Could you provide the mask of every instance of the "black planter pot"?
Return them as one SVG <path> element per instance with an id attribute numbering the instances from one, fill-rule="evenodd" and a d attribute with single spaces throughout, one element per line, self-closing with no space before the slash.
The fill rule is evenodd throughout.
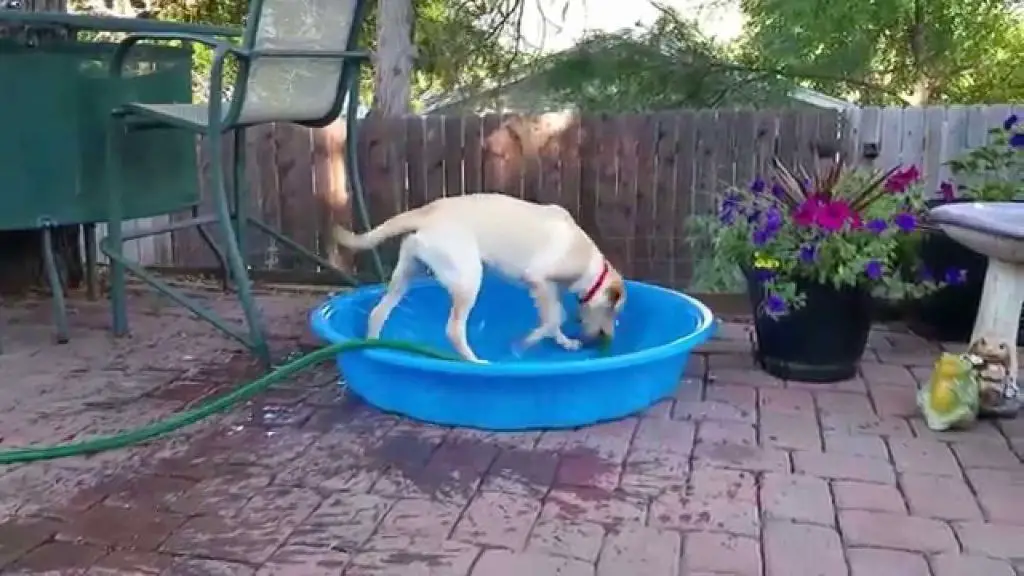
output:
<path id="1" fill-rule="evenodd" d="M 907 315 L 907 303 L 904 301 L 893 301 L 875 297 L 872 303 L 872 321 L 875 323 L 891 323 L 904 321 Z"/>
<path id="2" fill-rule="evenodd" d="M 806 296 L 806 305 L 777 319 L 758 312 L 764 299 L 763 285 L 747 273 L 748 294 L 754 311 L 754 323 L 757 342 L 755 354 L 757 361 L 766 372 L 782 379 L 824 383 L 843 380 L 855 376 L 859 361 L 865 350 L 871 326 L 873 300 L 868 290 L 852 288 L 838 290 L 831 286 L 808 282 L 797 282 L 798 287 Z"/>
<path id="3" fill-rule="evenodd" d="M 918 255 L 923 265 L 938 275 L 949 269 L 963 269 L 967 270 L 966 281 L 959 285 L 945 287 L 915 302 L 908 312 L 907 324 L 914 333 L 929 339 L 948 342 L 967 342 L 970 338 L 981 297 L 987 266 L 987 258 L 966 248 L 948 237 L 940 230 L 933 230 L 925 234 L 920 245 Z M 938 201 L 929 201 L 929 208 L 942 203 Z M 948 203 L 963 202 L 967 200 L 955 200 Z M 1024 334 L 1024 330 L 1020 330 L 1018 338 Z"/>

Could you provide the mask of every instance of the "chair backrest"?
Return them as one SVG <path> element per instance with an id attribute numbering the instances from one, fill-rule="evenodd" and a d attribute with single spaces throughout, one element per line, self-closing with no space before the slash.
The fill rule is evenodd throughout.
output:
<path id="1" fill-rule="evenodd" d="M 278 121 L 304 122 L 324 119 L 333 109 L 339 97 L 340 81 L 344 66 L 343 61 L 300 57 L 281 57 L 261 56 L 253 60 L 248 72 L 238 123 L 253 124 Z M 327 51 L 341 51 L 356 48 L 349 38 L 359 33 L 357 18 L 362 0 L 254 0 L 246 42 L 253 50 L 300 51 L 306 52 Z"/>

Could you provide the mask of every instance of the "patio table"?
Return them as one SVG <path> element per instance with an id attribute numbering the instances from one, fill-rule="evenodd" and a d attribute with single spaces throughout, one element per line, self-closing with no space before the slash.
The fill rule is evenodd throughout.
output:
<path id="1" fill-rule="evenodd" d="M 53 293 L 53 303 L 58 342 L 67 342 L 67 326 L 62 275 L 63 264 L 54 250 L 52 230 L 58 226 L 84 225 L 86 275 L 90 298 L 96 297 L 96 224 L 107 221 L 106 144 L 111 111 L 123 102 L 191 103 L 193 98 L 191 46 L 141 45 L 130 60 L 123 79 L 112 79 L 107 68 L 118 43 L 82 32 L 173 32 L 228 37 L 240 36 L 240 29 L 142 19 L 0 9 L 0 26 L 8 32 L 0 41 L 0 77 L 5 78 L 0 95 L 0 186 L 0 230 L 41 229 L 46 277 Z M 147 191 L 126 199 L 123 216 L 129 219 L 169 214 L 195 205 L 199 195 L 194 136 L 163 130 L 132 131 L 129 142 L 130 154 L 123 177 L 130 188 Z"/>

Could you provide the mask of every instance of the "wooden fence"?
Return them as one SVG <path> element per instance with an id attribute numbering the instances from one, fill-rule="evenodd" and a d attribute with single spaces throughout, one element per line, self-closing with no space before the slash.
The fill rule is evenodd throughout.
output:
<path id="1" fill-rule="evenodd" d="M 695 258 L 684 221 L 691 215 L 709 213 L 715 195 L 728 185 L 745 185 L 759 173 L 773 153 L 788 163 L 811 163 L 817 143 L 838 146 L 852 160 L 884 169 L 900 163 L 920 166 L 931 189 L 949 174 L 944 162 L 986 141 L 988 129 L 999 125 L 1014 110 L 1008 106 L 953 106 L 921 108 L 862 108 L 843 113 L 811 110 L 699 110 L 623 116 L 548 114 L 531 117 L 512 116 L 420 117 L 365 121 L 359 131 L 360 170 L 374 224 L 398 212 L 440 197 L 490 189 L 541 202 L 556 202 L 566 207 L 605 250 L 610 260 L 631 277 L 677 287 L 688 286 Z M 345 182 L 341 146 L 346 134 L 340 124 L 316 131 L 285 124 L 251 129 L 248 140 L 251 209 L 291 237 L 338 263 L 349 267 L 352 260 L 329 241 L 334 223 L 351 225 L 353 218 Z M 192 268 L 216 265 L 194 233 L 185 231 L 134 246 L 137 256 L 146 264 Z M 254 232 L 247 256 L 252 267 L 309 273 L 316 270 Z M 863 154 L 872 143 L 878 156 L 867 160 Z"/>

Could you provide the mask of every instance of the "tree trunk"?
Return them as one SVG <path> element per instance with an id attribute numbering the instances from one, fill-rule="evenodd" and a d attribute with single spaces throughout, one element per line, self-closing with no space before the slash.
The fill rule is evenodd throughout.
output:
<path id="1" fill-rule="evenodd" d="M 411 76 L 416 53 L 412 40 L 414 14 L 412 0 L 379 0 L 378 13 L 375 89 L 372 109 L 374 114 L 380 116 L 397 116 L 411 112 Z"/>
<path id="2" fill-rule="evenodd" d="M 42 245 L 42 232 L 38 230 L 17 230 L 13 231 L 0 231 L 0 293 L 16 293 L 47 286 Z M 53 244 L 56 260 L 64 283 L 75 287 L 80 284 L 84 276 L 84 267 L 79 243 L 80 227 L 76 225 L 58 227 L 53 230 Z M 0 36 L 12 36 L 22 41 L 35 43 L 65 37 L 67 32 L 62 29 L 33 29 L 27 35 L 21 30 L 0 26 Z M 67 0 L 17 0 L 5 4 L 0 0 L 0 9 L 6 6 L 10 9 L 19 9 L 30 11 L 67 12 Z"/>

